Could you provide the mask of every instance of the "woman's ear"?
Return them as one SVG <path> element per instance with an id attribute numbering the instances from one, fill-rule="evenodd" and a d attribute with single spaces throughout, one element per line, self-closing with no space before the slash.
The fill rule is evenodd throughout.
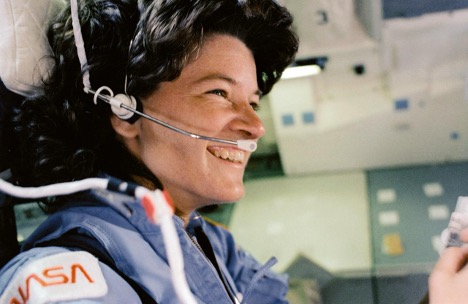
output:
<path id="1" fill-rule="evenodd" d="M 124 138 L 129 139 L 137 137 L 138 134 L 139 124 L 140 119 L 133 123 L 130 123 L 117 117 L 116 115 L 112 115 L 111 118 L 111 123 L 113 128 L 116 133 Z"/>

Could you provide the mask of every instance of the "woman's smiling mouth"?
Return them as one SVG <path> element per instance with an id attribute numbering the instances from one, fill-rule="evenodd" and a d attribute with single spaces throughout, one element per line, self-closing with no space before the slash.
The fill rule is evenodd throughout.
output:
<path id="1" fill-rule="evenodd" d="M 236 163 L 243 163 L 245 158 L 245 152 L 237 149 L 228 148 L 216 147 L 209 147 L 208 150 L 211 154 L 215 156 L 224 160 L 227 160 Z"/>

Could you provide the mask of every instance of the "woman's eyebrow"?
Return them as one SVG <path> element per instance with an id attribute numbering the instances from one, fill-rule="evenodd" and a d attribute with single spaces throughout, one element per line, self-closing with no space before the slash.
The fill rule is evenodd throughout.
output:
<path id="1" fill-rule="evenodd" d="M 193 82 L 196 84 L 205 82 L 213 80 L 223 80 L 229 83 L 234 85 L 238 84 L 238 81 L 227 75 L 220 73 L 212 73 L 197 79 Z"/>

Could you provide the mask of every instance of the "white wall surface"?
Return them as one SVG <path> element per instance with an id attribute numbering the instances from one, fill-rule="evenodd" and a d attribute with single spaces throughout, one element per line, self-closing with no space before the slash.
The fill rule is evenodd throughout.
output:
<path id="1" fill-rule="evenodd" d="M 332 273 L 359 273 L 369 271 L 371 265 L 369 215 L 365 175 L 360 171 L 336 174 L 316 175 L 293 177 L 278 177 L 246 181 L 246 197 L 237 203 L 230 224 L 230 229 L 239 244 L 254 255 L 261 262 L 265 262 L 272 256 L 276 256 L 280 261 L 274 268 L 279 271 L 285 270 L 300 253 Z"/>

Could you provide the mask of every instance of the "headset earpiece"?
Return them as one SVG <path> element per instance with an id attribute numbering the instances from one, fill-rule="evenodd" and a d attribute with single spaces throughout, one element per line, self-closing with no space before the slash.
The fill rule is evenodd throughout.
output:
<path id="1" fill-rule="evenodd" d="M 136 109 L 136 100 L 133 96 L 129 96 L 124 94 L 119 94 L 113 97 L 113 98 L 118 100 L 119 104 L 123 104 L 132 109 Z M 131 111 L 122 107 L 111 104 L 111 108 L 113 113 L 121 119 L 126 120 L 130 118 L 135 114 Z"/>
<path id="2" fill-rule="evenodd" d="M 119 103 L 126 106 L 132 110 L 111 104 L 111 108 L 113 113 L 121 119 L 126 121 L 130 123 L 134 123 L 140 116 L 134 110 L 141 112 L 142 110 L 142 105 L 141 101 L 133 96 L 128 95 L 124 94 L 119 94 L 115 96 L 114 95 L 113 99 L 117 99 Z"/>

